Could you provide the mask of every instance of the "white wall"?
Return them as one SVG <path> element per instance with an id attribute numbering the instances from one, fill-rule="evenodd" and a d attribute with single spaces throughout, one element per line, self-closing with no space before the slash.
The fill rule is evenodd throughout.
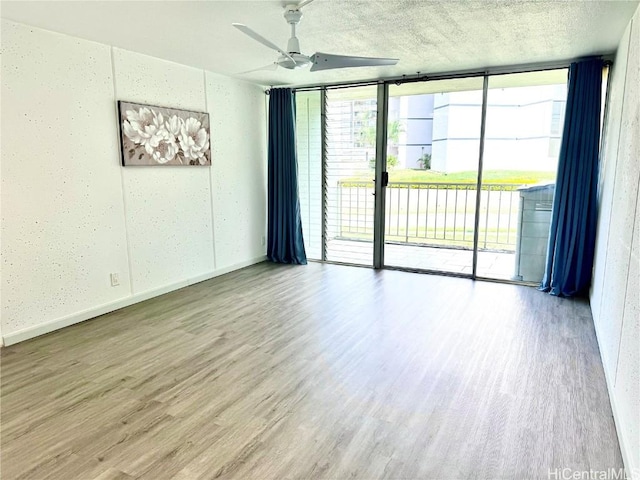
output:
<path id="1" fill-rule="evenodd" d="M 619 438 L 627 472 L 635 478 L 640 478 L 640 223 L 640 163 L 639 159 L 640 149 L 639 135 L 640 125 L 640 8 L 629 25 L 620 43 L 613 68 L 601 166 L 600 213 L 598 227 L 593 285 L 591 292 L 591 306 Z"/>
<path id="2" fill-rule="evenodd" d="M 14 343 L 263 259 L 266 216 L 266 132 L 263 91 L 255 86 L 182 65 L 88 41 L 2 20 L 2 168 L 2 315 L 0 323 L 6 345 Z M 117 99 L 208 112 L 211 116 L 212 167 L 121 167 L 116 110 Z M 120 286 L 110 287 L 109 273 L 120 273 Z"/>

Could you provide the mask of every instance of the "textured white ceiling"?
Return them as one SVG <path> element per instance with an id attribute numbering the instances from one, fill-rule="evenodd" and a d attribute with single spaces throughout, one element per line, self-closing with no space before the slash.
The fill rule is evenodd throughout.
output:
<path id="1" fill-rule="evenodd" d="M 246 80 L 265 85 L 303 85 L 362 80 L 393 76 L 456 71 L 489 67 L 566 60 L 588 55 L 613 52 L 638 4 L 638 0 L 620 1 L 558 0 L 548 1 L 493 0 L 472 1 L 452 0 L 317 0 L 304 8 L 304 16 L 298 30 L 302 53 L 309 55 L 317 51 L 349 55 L 397 57 L 401 60 L 396 66 L 345 69 L 316 72 L 283 70 L 258 72 L 241 76 Z M 135 51 L 227 75 L 273 63 L 278 54 L 247 37 L 231 26 L 232 22 L 244 23 L 284 48 L 289 36 L 289 28 L 282 16 L 284 1 L 208 1 L 2 1 L 0 12 L 3 18 Z"/>

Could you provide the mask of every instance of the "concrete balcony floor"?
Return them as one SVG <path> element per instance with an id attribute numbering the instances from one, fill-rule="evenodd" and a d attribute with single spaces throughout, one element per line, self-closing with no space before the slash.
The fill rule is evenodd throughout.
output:
<path id="1" fill-rule="evenodd" d="M 473 253 L 469 250 L 465 250 L 454 248 L 424 246 L 401 244 L 385 244 L 385 266 L 415 269 L 430 270 L 461 274 L 471 274 Z M 372 265 L 373 251 L 373 243 L 365 241 L 342 240 L 332 239 L 327 242 L 327 260 L 331 261 L 367 265 Z M 514 280 L 516 271 L 515 262 L 515 252 L 479 251 L 478 256 L 478 276 L 506 280 Z"/>

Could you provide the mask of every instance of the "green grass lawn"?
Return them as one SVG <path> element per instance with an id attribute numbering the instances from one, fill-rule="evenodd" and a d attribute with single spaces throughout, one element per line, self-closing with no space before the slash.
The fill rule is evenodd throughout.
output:
<path id="1" fill-rule="evenodd" d="M 470 171 L 451 173 L 445 173 L 428 170 L 401 169 L 389 171 L 389 181 L 392 183 L 396 182 L 431 183 L 454 183 L 475 184 L 477 181 L 477 171 Z M 532 184 L 554 181 L 556 174 L 555 172 L 549 172 L 506 170 L 497 170 L 495 171 L 485 171 L 483 175 L 483 182 L 494 184 L 515 184 L 519 185 Z M 371 182 L 371 174 L 361 176 L 354 176 L 343 180 L 342 182 Z"/>

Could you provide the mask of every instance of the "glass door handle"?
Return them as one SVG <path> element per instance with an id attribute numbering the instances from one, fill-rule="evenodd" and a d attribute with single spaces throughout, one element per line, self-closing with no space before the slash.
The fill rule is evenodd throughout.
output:
<path id="1" fill-rule="evenodd" d="M 383 171 L 385 172 L 382 172 L 382 185 L 383 187 L 387 187 L 389 183 L 389 175 L 387 171 Z"/>
<path id="2" fill-rule="evenodd" d="M 388 172 L 384 171 L 386 172 L 382 172 L 382 185 L 383 187 L 387 187 L 389 183 L 389 177 Z M 375 182 L 375 178 L 371 180 L 374 182 Z"/>

